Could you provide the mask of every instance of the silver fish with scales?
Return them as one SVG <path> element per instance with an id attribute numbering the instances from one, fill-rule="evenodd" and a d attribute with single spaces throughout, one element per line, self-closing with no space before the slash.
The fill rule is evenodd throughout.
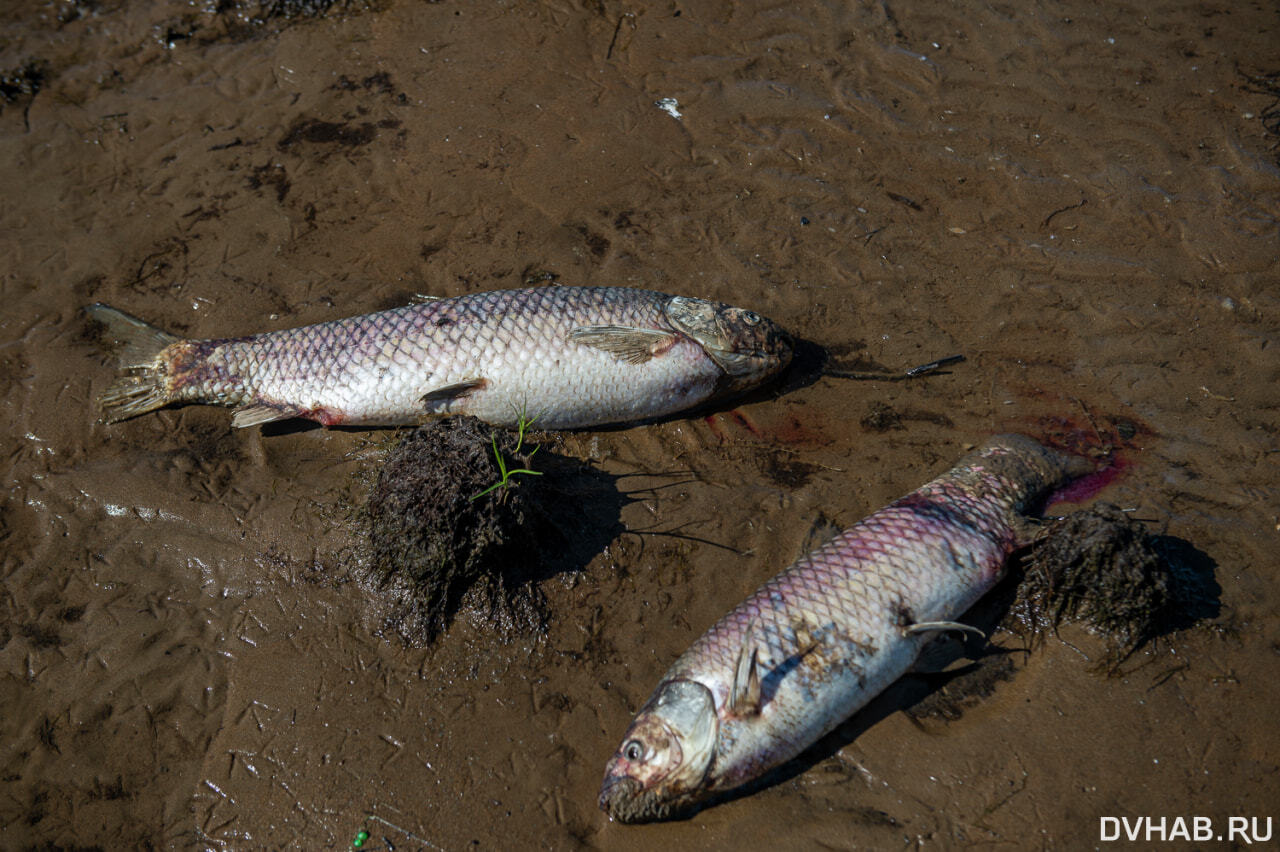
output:
<path id="1" fill-rule="evenodd" d="M 232 425 L 243 427 L 294 417 L 308 418 L 326 425 L 392 426 L 413 424 L 428 416 L 467 414 L 496 425 L 514 427 L 523 416 L 548 429 L 573 429 L 663 417 L 755 386 L 779 372 L 791 359 L 791 339 L 779 326 L 754 312 L 710 301 L 630 288 L 549 287 L 489 292 L 438 300 L 321 324 L 245 337 L 186 341 L 103 304 L 86 309 L 121 344 L 120 375 L 100 397 L 104 422 L 116 422 L 174 403 L 213 403 L 236 407 Z"/>
<path id="2" fill-rule="evenodd" d="M 838 725 L 911 668 L 929 637 L 946 630 L 974 630 L 953 622 L 998 582 L 1010 552 L 1029 538 L 1031 522 L 1022 512 L 1069 480 L 1092 471 L 1089 461 L 1052 450 L 1022 435 L 996 436 L 940 477 L 859 522 L 782 572 L 711 628 L 678 659 L 636 717 L 607 767 L 598 803 L 611 817 L 627 823 L 683 816 L 713 798 L 757 778 L 799 754 Z"/>

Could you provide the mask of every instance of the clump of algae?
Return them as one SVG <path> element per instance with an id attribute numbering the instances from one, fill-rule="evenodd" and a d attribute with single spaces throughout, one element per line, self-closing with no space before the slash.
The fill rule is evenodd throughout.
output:
<path id="1" fill-rule="evenodd" d="M 1024 571 L 1009 617 L 1039 636 L 1065 622 L 1082 623 L 1107 641 L 1107 651 L 1100 667 L 1112 671 L 1148 642 L 1171 631 L 1182 629 L 1209 615 L 1216 614 L 1216 597 L 1212 591 L 1212 562 L 1181 540 L 1151 534 L 1144 525 L 1114 505 L 1101 503 L 1050 522 L 1023 561 Z"/>
<path id="2" fill-rule="evenodd" d="M 473 611 L 476 621 L 505 639 L 544 632 L 549 615 L 538 581 L 556 574 L 579 570 L 620 531 L 621 498 L 612 479 L 582 462 L 533 445 L 526 435 L 497 430 L 471 417 L 434 419 L 405 434 L 387 456 L 369 493 L 366 509 L 369 548 L 357 569 L 360 580 L 387 604 L 383 631 L 397 634 L 409 645 L 422 647 L 433 643 L 463 609 Z M 516 474 L 516 468 L 536 471 L 537 475 Z"/>

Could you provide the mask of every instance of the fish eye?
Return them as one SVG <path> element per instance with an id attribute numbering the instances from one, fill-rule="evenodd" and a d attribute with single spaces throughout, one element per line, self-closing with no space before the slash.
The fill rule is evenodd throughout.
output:
<path id="1" fill-rule="evenodd" d="M 638 740 L 633 739 L 626 743 L 623 749 L 623 753 L 627 760 L 632 761 L 640 760 L 644 753 L 644 745 Z"/>
<path id="2" fill-rule="evenodd" d="M 761 316 L 751 311 L 745 311 L 740 315 L 745 323 L 752 326 L 759 324 L 761 320 Z"/>

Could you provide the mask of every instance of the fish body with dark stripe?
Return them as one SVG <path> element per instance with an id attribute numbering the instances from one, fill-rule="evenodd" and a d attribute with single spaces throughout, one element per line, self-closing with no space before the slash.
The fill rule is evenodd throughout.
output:
<path id="1" fill-rule="evenodd" d="M 309 418 L 326 425 L 406 426 L 432 415 L 469 414 L 496 425 L 515 426 L 522 417 L 548 429 L 579 428 L 662 417 L 755 386 L 779 372 L 791 360 L 791 338 L 775 324 L 754 312 L 710 301 L 630 288 L 547 287 L 489 292 L 438 300 L 315 325 L 243 337 L 186 341 L 100 303 L 87 309 L 121 344 L 121 375 L 100 397 L 105 422 L 123 420 L 172 403 L 213 403 L 237 407 L 233 425 L 246 426 L 293 417 Z"/>
<path id="2" fill-rule="evenodd" d="M 859 522 L 783 571 L 712 627 L 677 660 L 632 723 L 607 768 L 599 803 L 610 816 L 628 823 L 683 816 L 707 800 L 752 780 L 801 753 L 910 669 L 924 645 L 937 631 L 963 627 L 953 622 L 998 582 L 1010 552 L 1026 539 L 1029 519 L 1022 513 L 1069 480 L 1093 470 L 1087 461 L 1046 448 L 1024 436 L 1006 435 L 992 439 L 935 480 Z"/>

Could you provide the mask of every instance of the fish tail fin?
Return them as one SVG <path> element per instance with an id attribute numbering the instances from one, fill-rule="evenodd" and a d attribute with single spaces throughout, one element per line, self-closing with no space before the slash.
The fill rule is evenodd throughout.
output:
<path id="1" fill-rule="evenodd" d="M 167 388 L 167 366 L 160 357 L 164 350 L 181 339 L 124 312 L 101 303 L 96 303 L 85 308 L 89 317 L 105 326 L 105 337 L 118 343 L 117 357 L 120 374 L 99 397 L 103 423 L 114 423 L 158 409 L 173 400 Z"/>

